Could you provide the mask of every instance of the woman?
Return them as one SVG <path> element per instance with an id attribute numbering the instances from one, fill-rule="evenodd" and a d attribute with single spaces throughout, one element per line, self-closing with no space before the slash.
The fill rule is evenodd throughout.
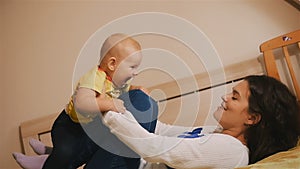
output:
<path id="1" fill-rule="evenodd" d="M 186 138 L 170 137 L 153 134 L 143 129 L 128 111 L 123 114 L 112 112 L 105 114 L 103 119 L 105 123 L 116 136 L 146 160 L 150 162 L 161 162 L 175 168 L 233 168 L 243 166 L 254 163 L 268 156 L 278 152 L 287 150 L 295 146 L 299 135 L 298 127 L 299 111 L 299 106 L 294 95 L 290 92 L 286 86 L 273 78 L 265 76 L 249 76 L 233 88 L 232 92 L 222 97 L 222 103 L 214 113 L 214 116 L 222 128 L 219 132 L 205 134 L 199 134 L 197 138 Z M 102 157 L 96 154 L 90 162 L 94 165 L 89 168 L 96 168 L 102 164 L 96 162 Z M 161 123 L 158 124 L 156 132 L 163 133 L 171 128 L 164 125 L 161 129 Z"/>
<path id="2" fill-rule="evenodd" d="M 203 167 L 212 168 L 233 168 L 254 163 L 268 156 L 278 152 L 288 150 L 296 145 L 299 134 L 298 128 L 299 110 L 298 104 L 296 98 L 288 89 L 285 85 L 273 78 L 265 76 L 248 76 L 244 80 L 234 87 L 231 93 L 221 98 L 223 101 L 213 115 L 223 128 L 220 133 L 207 134 L 202 137 L 192 139 L 161 136 L 150 133 L 139 126 L 137 122 L 129 112 L 121 113 L 109 112 L 103 116 L 105 123 L 116 136 L 147 161 L 152 162 L 161 162 L 175 168 L 199 168 Z"/>

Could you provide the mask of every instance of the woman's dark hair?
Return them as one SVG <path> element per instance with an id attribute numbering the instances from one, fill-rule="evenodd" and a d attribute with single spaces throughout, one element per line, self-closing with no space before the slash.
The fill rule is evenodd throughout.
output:
<path id="1" fill-rule="evenodd" d="M 249 163 L 251 164 L 280 151 L 285 151 L 297 145 L 299 134 L 299 106 L 296 98 L 284 84 L 274 78 L 263 75 L 260 76 L 256 75 L 248 76 L 244 79 L 248 82 L 250 92 L 249 101 L 249 113 L 256 113 L 261 115 L 261 120 L 256 124 L 246 129 L 245 137 L 249 151 Z"/>

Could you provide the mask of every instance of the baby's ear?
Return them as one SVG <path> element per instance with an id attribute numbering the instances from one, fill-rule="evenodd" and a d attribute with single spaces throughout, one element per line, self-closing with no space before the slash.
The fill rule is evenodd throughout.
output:
<path id="1" fill-rule="evenodd" d="M 116 67 L 116 58 L 114 57 L 110 57 L 107 64 L 109 65 L 107 65 L 109 70 L 114 71 Z"/>

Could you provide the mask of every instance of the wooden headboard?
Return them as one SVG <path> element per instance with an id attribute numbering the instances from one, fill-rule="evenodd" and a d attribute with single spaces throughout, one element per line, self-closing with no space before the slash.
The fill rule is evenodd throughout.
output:
<path id="1" fill-rule="evenodd" d="M 49 115 L 31 120 L 21 123 L 20 128 L 20 133 L 23 152 L 24 153 L 28 155 L 35 155 L 34 151 L 32 149 L 29 144 L 29 140 L 30 138 L 34 138 L 40 140 L 47 145 L 50 146 L 52 145 L 50 132 L 54 121 L 57 117 L 59 114 L 60 113 L 55 113 Z"/>
<path id="2" fill-rule="evenodd" d="M 216 109 L 216 104 L 219 105 L 221 101 L 220 97 L 228 92 L 224 91 L 224 87 L 231 91 L 232 86 L 237 82 L 249 75 L 254 75 L 265 74 L 259 59 L 253 59 L 227 66 L 209 73 L 201 73 L 194 76 L 185 78 L 151 87 L 149 91 L 157 91 L 158 95 L 154 92 L 153 97 L 158 100 L 160 109 L 159 120 L 165 123 L 187 126 L 216 125 L 211 113 Z M 211 79 L 214 79 L 212 83 Z M 196 82 L 196 84 L 192 84 Z"/>
<path id="3" fill-rule="evenodd" d="M 194 76 L 154 86 L 149 89 L 159 104 L 159 120 L 165 123 L 188 126 L 197 126 L 202 125 L 205 123 L 210 123 L 208 116 L 208 113 L 214 108 L 213 105 L 207 97 L 212 89 L 217 88 L 220 86 L 229 85 L 229 86 L 233 83 L 250 74 L 262 74 L 263 70 L 260 63 L 257 59 L 253 59 L 244 62 L 228 66 L 210 73 L 210 76 L 206 73 L 198 74 Z M 53 123 L 59 113 L 53 113 L 53 114 L 24 122 L 20 126 L 20 134 L 23 153 L 30 155 L 35 154 L 30 147 L 28 142 L 30 138 L 35 138 L 40 140 L 50 147 L 52 145 L 51 140 L 50 131 Z M 197 88 L 192 87 L 190 82 L 197 80 Z M 223 73 L 225 73 L 226 81 L 218 76 Z M 195 96 L 200 97 L 200 102 L 195 101 Z M 215 78 L 214 83 L 210 83 L 210 78 Z M 190 104 L 187 106 L 183 105 L 184 102 Z M 164 95 L 161 95 L 162 91 Z M 200 104 L 201 106 L 197 108 Z"/>

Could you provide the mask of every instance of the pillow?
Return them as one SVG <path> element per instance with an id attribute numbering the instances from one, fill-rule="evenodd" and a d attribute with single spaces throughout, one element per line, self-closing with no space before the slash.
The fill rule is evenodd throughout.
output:
<path id="1" fill-rule="evenodd" d="M 236 168 L 239 169 L 291 169 L 300 168 L 300 138 L 297 145 L 297 146 L 287 151 L 279 152 L 264 159 L 254 164 L 249 165 L 244 167 Z"/>

